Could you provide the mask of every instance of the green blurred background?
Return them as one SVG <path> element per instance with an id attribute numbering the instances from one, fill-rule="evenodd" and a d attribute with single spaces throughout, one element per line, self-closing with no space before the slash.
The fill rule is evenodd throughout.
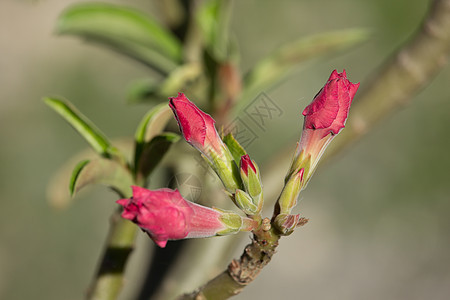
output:
<path id="1" fill-rule="evenodd" d="M 115 207 L 116 195 L 99 186 L 81 194 L 68 210 L 58 211 L 50 207 L 46 199 L 46 185 L 56 170 L 70 157 L 87 146 L 84 141 L 61 119 L 43 104 L 41 97 L 49 95 L 61 95 L 69 99 L 110 137 L 130 136 L 150 105 L 130 105 L 126 103 L 126 90 L 131 80 L 149 75 L 148 69 L 103 48 L 87 44 L 74 37 L 56 37 L 53 33 L 58 14 L 70 4 L 81 1 L 29 0 L 2 0 L 0 8 L 0 135 L 2 142 L 0 149 L 0 299 L 80 299 L 92 278 L 108 227 L 108 218 Z M 290 296 L 307 299 L 447 299 L 450 295 L 450 160 L 449 156 L 450 100 L 449 92 L 450 68 L 446 67 L 431 84 L 402 109 L 387 117 L 365 137 L 318 171 L 301 197 L 298 211 L 311 220 L 308 225 L 282 241 L 277 255 L 257 280 L 235 299 L 270 299 Z M 345 68 L 351 81 L 365 83 L 369 74 L 416 30 L 426 12 L 429 1 L 417 0 L 266 1 L 245 0 L 234 2 L 232 28 L 240 44 L 242 68 L 246 70 L 262 57 L 282 44 L 304 35 L 345 28 L 368 28 L 373 34 L 368 42 L 343 54 L 335 55 L 307 65 L 276 87 L 265 92 L 284 110 L 281 118 L 273 118 L 248 151 L 262 166 L 285 142 L 293 149 L 293 138 L 299 137 L 301 125 L 300 112 L 321 87 L 332 70 Z M 155 1 L 108 1 L 130 5 L 154 15 Z M 146 238 L 139 245 L 149 243 Z"/>

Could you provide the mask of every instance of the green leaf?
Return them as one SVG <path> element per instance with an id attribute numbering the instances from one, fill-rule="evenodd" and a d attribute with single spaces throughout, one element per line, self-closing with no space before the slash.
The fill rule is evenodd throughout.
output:
<path id="1" fill-rule="evenodd" d="M 146 78 L 140 79 L 132 82 L 128 89 L 127 94 L 127 100 L 131 103 L 137 103 L 146 102 L 159 103 L 163 101 L 163 97 L 160 97 L 159 92 L 159 88 L 161 83 L 153 78 Z"/>
<path id="2" fill-rule="evenodd" d="M 118 162 L 102 158 L 98 158 L 89 161 L 89 160 L 80 162 L 75 168 L 72 174 L 69 187 L 71 196 L 73 196 L 82 189 L 87 186 L 95 184 L 103 184 L 109 186 L 121 196 L 126 197 L 131 194 L 131 187 L 134 183 L 131 173 L 124 167 L 120 164 Z"/>
<path id="3" fill-rule="evenodd" d="M 266 91 L 270 88 L 278 83 L 296 67 L 307 61 L 330 53 L 347 49 L 368 39 L 368 31 L 360 29 L 348 29 L 318 34 L 297 40 L 277 49 L 276 51 L 263 59 L 258 63 L 245 75 L 243 92 L 240 100 L 235 108 L 235 114 L 248 104 L 258 94 L 262 91 Z"/>
<path id="4" fill-rule="evenodd" d="M 58 209 L 65 209 L 73 200 L 72 193 L 75 189 L 75 186 L 84 167 L 90 162 L 98 159 L 98 155 L 91 148 L 87 148 L 77 153 L 67 160 L 55 173 L 49 181 L 47 189 L 47 198 L 51 207 Z M 127 156 L 131 156 L 133 150 L 133 141 L 129 139 L 118 139 L 113 141 Z M 78 174 L 78 176 L 74 175 Z"/>
<path id="5" fill-rule="evenodd" d="M 169 149 L 171 145 L 177 142 L 180 138 L 179 134 L 171 133 L 164 133 L 154 137 L 151 141 L 143 145 L 142 152 L 136 166 L 137 174 L 141 174 L 144 178 L 151 174 L 151 173 L 163 158 L 166 153 Z"/>
<path id="6" fill-rule="evenodd" d="M 197 15 L 197 21 L 202 32 L 206 47 L 217 61 L 225 61 L 228 57 L 230 44 L 229 33 L 229 26 L 231 14 L 231 7 L 232 1 L 228 0 L 211 0 L 205 2 L 199 9 Z"/>
<path id="7" fill-rule="evenodd" d="M 146 114 L 142 119 L 135 133 L 135 142 L 140 143 L 150 141 L 153 137 L 162 131 L 170 119 L 172 115 L 171 110 L 167 103 L 162 103 L 149 110 Z"/>
<path id="8" fill-rule="evenodd" d="M 55 98 L 48 98 L 44 98 L 44 102 L 61 116 L 83 137 L 96 152 L 105 157 L 109 158 L 117 156 L 121 156 L 116 148 L 114 148 L 106 137 L 92 122 L 74 107 L 70 102 Z"/>
<path id="9" fill-rule="evenodd" d="M 152 78 L 136 81 L 129 90 L 128 95 L 130 102 L 150 102 L 148 101 L 159 103 L 163 101 L 167 101 L 167 97 L 174 95 L 180 91 L 185 91 L 192 85 L 193 85 L 202 74 L 202 69 L 199 63 L 188 63 L 190 64 L 185 64 L 178 67 L 174 70 L 162 81 L 156 81 Z"/>
<path id="10" fill-rule="evenodd" d="M 172 113 L 170 108 L 167 103 L 163 103 L 156 106 L 149 111 L 147 113 L 143 118 L 137 128 L 135 135 L 135 152 L 134 156 L 135 162 L 134 161 L 135 170 L 138 170 L 139 161 L 141 160 L 142 154 L 147 143 L 151 141 L 155 136 L 162 132 L 162 131 L 172 117 Z"/>
<path id="11" fill-rule="evenodd" d="M 163 73 L 167 74 L 177 66 L 182 60 L 182 49 L 180 41 L 160 24 L 150 16 L 131 8 L 103 3 L 84 3 L 74 5 L 69 8 L 60 16 L 57 26 L 57 33 L 62 34 L 71 34 L 86 38 L 90 41 L 101 43 L 110 47 L 114 50 L 127 55 L 150 66 Z"/>
<path id="12" fill-rule="evenodd" d="M 224 142 L 230 151 L 237 165 L 239 165 L 241 157 L 247 154 L 245 150 L 238 142 L 231 133 L 228 133 L 223 139 Z"/>
<path id="13" fill-rule="evenodd" d="M 74 193 L 76 183 L 79 176 L 84 167 L 91 161 L 87 159 L 80 162 L 76 165 L 72 173 L 72 175 L 70 179 L 69 188 L 70 195 L 73 195 Z"/>

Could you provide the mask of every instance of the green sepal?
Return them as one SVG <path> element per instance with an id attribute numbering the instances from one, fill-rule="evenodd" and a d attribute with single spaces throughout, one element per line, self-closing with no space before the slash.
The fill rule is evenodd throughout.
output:
<path id="1" fill-rule="evenodd" d="M 311 161 L 311 157 L 310 153 L 307 157 L 304 157 L 304 150 L 302 150 L 299 155 L 293 158 L 292 164 L 289 172 L 285 178 L 285 182 L 287 182 L 294 172 L 303 168 L 304 169 L 304 173 L 303 178 L 304 176 L 304 182 L 303 186 L 306 186 L 306 182 L 309 181 L 310 176 L 309 171 L 310 173 Z"/>
<path id="2" fill-rule="evenodd" d="M 228 148 L 234 159 L 236 163 L 240 162 L 241 157 L 247 154 L 245 150 L 238 142 L 231 133 L 228 133 L 223 139 L 223 141 Z"/>
<path id="3" fill-rule="evenodd" d="M 282 214 L 278 214 L 273 223 L 274 227 L 278 230 L 281 235 L 289 235 L 293 232 L 297 225 L 299 220 L 300 220 L 300 215 Z"/>
<path id="4" fill-rule="evenodd" d="M 220 209 L 215 207 L 213 208 L 221 213 L 221 215 L 219 219 L 227 228 L 221 231 L 217 232 L 217 235 L 225 235 L 234 234 L 238 232 L 239 232 L 242 227 L 243 221 L 241 216 L 234 212 Z"/>
<path id="5" fill-rule="evenodd" d="M 259 212 L 258 205 L 253 204 L 253 200 L 252 197 L 245 192 L 239 189 L 237 189 L 234 196 L 235 202 L 238 207 L 247 215 L 251 216 L 255 215 Z"/>
<path id="6" fill-rule="evenodd" d="M 223 149 L 223 154 L 221 157 L 211 150 L 209 154 L 210 158 L 209 158 L 202 154 L 202 156 L 216 173 L 221 181 L 228 192 L 233 193 L 238 189 L 242 187 L 242 184 L 239 173 L 239 170 L 231 154 L 225 146 Z"/>
<path id="7" fill-rule="evenodd" d="M 259 196 L 262 192 L 262 186 L 258 168 L 257 167 L 255 163 L 254 165 L 257 169 L 257 174 L 256 172 L 255 174 L 251 168 L 249 168 L 247 177 L 241 169 L 241 176 L 243 180 L 244 185 L 246 189 L 246 190 L 251 197 L 255 197 Z M 246 177 L 242 177 L 243 174 Z"/>
<path id="8" fill-rule="evenodd" d="M 285 185 L 279 198 L 278 202 L 280 209 L 280 214 L 290 214 L 292 208 L 296 206 L 298 197 L 302 187 L 303 175 L 305 173 L 299 170 L 291 176 Z"/>

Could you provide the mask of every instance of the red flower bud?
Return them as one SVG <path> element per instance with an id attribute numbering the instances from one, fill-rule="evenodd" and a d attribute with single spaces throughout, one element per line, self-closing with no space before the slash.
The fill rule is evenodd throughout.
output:
<path id="1" fill-rule="evenodd" d="M 223 144 L 215 128 L 215 120 L 208 114 L 201 110 L 194 104 L 182 93 L 178 93 L 178 97 L 170 97 L 169 105 L 173 111 L 181 131 L 186 141 L 209 158 L 208 150 L 212 150 L 219 154 L 222 153 Z"/>
<path id="2" fill-rule="evenodd" d="M 240 164 L 242 171 L 246 174 L 244 175 L 248 176 L 248 171 L 249 167 L 255 172 L 253 173 L 257 173 L 256 167 L 254 165 L 248 154 L 241 156 L 241 159 Z"/>
<path id="3" fill-rule="evenodd" d="M 306 107 L 302 113 L 305 117 L 304 126 L 305 129 L 324 129 L 323 134 L 324 136 L 331 132 L 333 134 L 338 134 L 345 125 L 350 107 L 352 101 L 359 86 L 359 83 L 355 84 L 352 83 L 347 79 L 345 69 L 341 74 L 334 70 L 325 85 L 315 97 L 311 104 Z"/>
<path id="4" fill-rule="evenodd" d="M 305 167 L 305 178 L 302 186 L 304 188 L 311 177 L 324 151 L 335 136 L 344 128 L 348 115 L 351 103 L 359 87 L 359 83 L 353 84 L 347 79 L 345 70 L 340 74 L 334 69 L 325 85 L 314 98 L 314 100 L 306 107 L 302 113 L 305 117 L 302 135 L 297 147 L 296 153 L 286 180 L 298 170 Z"/>
<path id="5" fill-rule="evenodd" d="M 133 198 L 117 200 L 117 203 L 123 206 L 124 210 L 122 214 L 123 218 L 130 220 L 137 224 L 140 228 L 148 234 L 158 246 L 165 247 L 168 240 L 188 238 L 195 238 L 213 236 L 228 228 L 220 219 L 223 213 L 219 211 L 193 203 L 184 199 L 177 190 L 173 190 L 165 188 L 152 191 L 138 186 L 132 186 L 133 194 Z"/>
<path id="6" fill-rule="evenodd" d="M 215 121 L 211 116 L 203 112 L 182 93 L 178 93 L 178 97 L 171 97 L 169 105 L 173 111 L 185 140 L 202 153 L 221 180 L 229 193 L 233 193 L 236 189 L 241 187 L 242 183 L 238 175 L 238 169 L 233 157 L 229 150 L 222 141 L 214 125 Z"/>

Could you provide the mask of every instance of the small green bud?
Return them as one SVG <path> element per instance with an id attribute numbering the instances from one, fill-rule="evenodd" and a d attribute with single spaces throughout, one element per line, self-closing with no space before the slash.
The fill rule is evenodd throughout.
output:
<path id="1" fill-rule="evenodd" d="M 262 186 L 259 170 L 255 162 L 251 160 L 248 154 L 241 156 L 240 165 L 240 173 L 243 184 L 247 193 L 251 198 L 253 204 L 257 207 L 257 211 L 253 214 L 259 213 L 262 208 L 263 203 L 263 199 Z"/>
<path id="2" fill-rule="evenodd" d="M 289 235 L 293 232 L 297 225 L 300 219 L 300 215 L 280 214 L 275 218 L 274 223 L 274 225 L 282 235 Z"/>
<path id="3" fill-rule="evenodd" d="M 258 213 L 258 206 L 253 203 L 253 199 L 245 192 L 239 189 L 237 189 L 235 194 L 234 197 L 236 204 L 245 214 L 250 216 L 254 215 Z"/>

